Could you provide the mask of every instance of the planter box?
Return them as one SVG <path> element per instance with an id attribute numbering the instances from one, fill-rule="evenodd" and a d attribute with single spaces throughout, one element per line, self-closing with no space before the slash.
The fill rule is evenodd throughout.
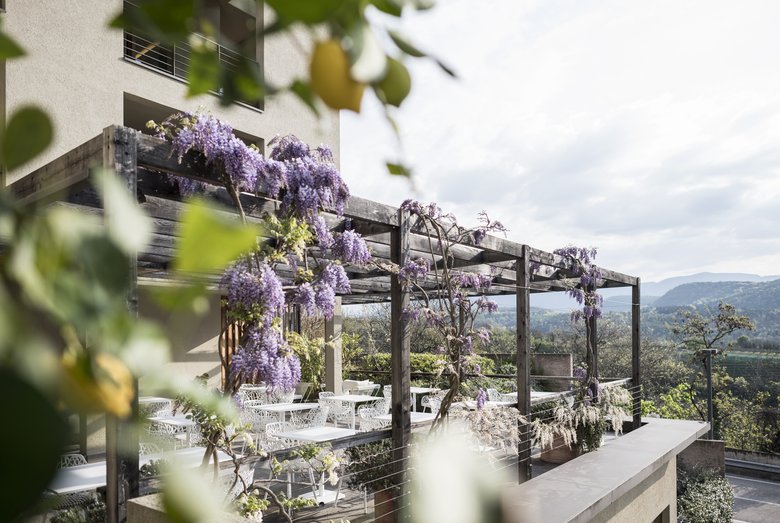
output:
<path id="1" fill-rule="evenodd" d="M 565 463 L 581 455 L 581 449 L 576 444 L 571 448 L 564 443 L 564 438 L 560 436 L 556 436 L 553 441 L 551 448 L 541 450 L 540 459 L 544 462 L 558 464 Z"/>

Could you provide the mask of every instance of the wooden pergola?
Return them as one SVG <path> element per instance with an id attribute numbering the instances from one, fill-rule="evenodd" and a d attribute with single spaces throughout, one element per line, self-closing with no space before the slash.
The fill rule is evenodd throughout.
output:
<path id="1" fill-rule="evenodd" d="M 95 214 L 109 213 L 89 184 L 89 169 L 100 166 L 113 169 L 124 182 L 129 193 L 136 195 L 138 204 L 154 221 L 154 231 L 149 244 L 128 267 L 134 284 L 127 301 L 131 313 L 138 313 L 137 290 L 138 280 L 172 280 L 176 278 L 170 269 L 175 250 L 177 224 L 186 206 L 161 172 L 219 185 L 219 174 L 197 154 L 189 153 L 180 163 L 168 143 L 126 127 L 112 126 L 99 135 L 11 185 L 10 189 L 17 199 L 26 203 L 64 205 Z M 564 291 L 571 276 L 571 260 L 529 246 L 494 236 L 487 236 L 479 245 L 459 244 L 451 246 L 454 266 L 461 270 L 495 275 L 491 294 L 516 296 L 518 410 L 525 415 L 530 415 L 530 293 Z M 409 395 L 410 379 L 410 340 L 402 312 L 414 297 L 408 288 L 400 283 L 397 277 L 380 268 L 346 267 L 353 293 L 340 297 L 345 304 L 390 301 L 391 307 L 392 434 L 395 466 L 403 470 L 411 432 Z M 352 196 L 340 217 L 331 213 L 322 214 L 332 230 L 343 230 L 347 225 L 363 236 L 379 262 L 401 264 L 413 257 L 430 257 L 428 237 L 415 227 L 407 212 L 394 207 Z M 118 420 L 107 420 L 107 453 L 109 521 L 117 521 L 125 499 L 138 494 L 138 455 L 122 455 L 118 450 L 117 439 L 124 436 Z M 640 384 L 639 354 L 640 350 L 640 279 L 603 268 L 603 287 L 632 287 L 632 387 L 637 391 Z M 258 222 L 263 213 L 277 211 L 279 202 L 264 196 L 243 193 L 240 198 L 248 220 Z M 526 429 L 519 450 L 518 481 L 530 479 L 530 435 Z M 227 213 L 237 215 L 226 191 L 217 187 L 206 196 L 221 204 Z M 634 394 L 633 427 L 640 425 L 640 395 Z M 592 343 L 595 350 L 596 321 L 593 317 L 591 325 Z M 221 275 L 210 275 L 210 281 L 217 285 Z M 541 264 L 541 270 L 531 271 L 532 264 Z M 327 329 L 331 335 L 337 327 L 331 323 Z M 441 263 L 441 259 L 432 259 L 433 264 Z"/>

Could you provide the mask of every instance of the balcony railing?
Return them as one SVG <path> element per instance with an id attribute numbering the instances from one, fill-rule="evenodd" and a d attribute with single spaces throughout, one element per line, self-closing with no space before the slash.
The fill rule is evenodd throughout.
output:
<path id="1" fill-rule="evenodd" d="M 133 32 L 125 31 L 124 36 L 124 60 L 140 65 L 181 80 L 186 81 L 190 63 L 192 49 L 190 44 L 185 42 L 177 43 L 172 46 L 163 45 Z M 237 70 L 241 61 L 248 59 L 237 52 L 199 35 L 195 35 L 212 46 L 217 50 L 219 62 L 226 70 L 231 71 Z M 261 108 L 261 103 L 240 99 L 236 101 L 255 108 Z M 248 60 L 251 64 L 259 69 L 259 64 L 253 60 Z"/>

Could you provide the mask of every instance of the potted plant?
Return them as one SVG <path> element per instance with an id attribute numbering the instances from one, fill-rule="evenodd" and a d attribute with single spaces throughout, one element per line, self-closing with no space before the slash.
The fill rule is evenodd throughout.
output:
<path id="1" fill-rule="evenodd" d="M 375 520 L 379 523 L 392 523 L 394 519 L 393 514 L 395 507 L 394 499 L 396 492 L 393 473 L 392 444 L 390 440 L 386 439 L 380 441 L 352 447 L 346 450 L 349 461 L 347 468 L 347 483 L 352 488 L 374 493 L 374 512 Z"/>

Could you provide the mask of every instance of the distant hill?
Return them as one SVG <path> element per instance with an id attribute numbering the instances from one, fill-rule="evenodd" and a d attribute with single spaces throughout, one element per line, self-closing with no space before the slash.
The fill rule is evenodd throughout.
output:
<path id="1" fill-rule="evenodd" d="M 719 299 L 731 304 L 739 309 L 749 311 L 753 310 L 767 311 L 780 309 L 780 278 L 773 281 L 732 281 L 687 283 L 674 288 L 653 302 L 655 307 L 662 307 L 710 305 L 718 304 Z"/>
<path id="2" fill-rule="evenodd" d="M 643 306 L 659 306 L 658 299 L 673 289 L 682 285 L 708 282 L 712 283 L 727 282 L 767 282 L 780 279 L 779 275 L 769 276 L 763 276 L 745 273 L 715 273 L 704 272 L 695 274 L 670 278 L 657 282 L 641 282 L 641 301 Z M 563 293 L 555 293 L 535 294 L 531 295 L 531 306 L 540 308 L 561 311 L 568 311 L 576 307 L 576 303 Z M 604 308 L 605 312 L 630 310 L 631 299 L 629 289 L 624 288 L 606 289 L 599 292 L 604 296 Z M 510 306 L 514 305 L 514 297 L 499 297 L 497 300 L 500 305 Z M 675 302 L 674 305 L 688 305 L 691 303 L 683 303 Z"/>

